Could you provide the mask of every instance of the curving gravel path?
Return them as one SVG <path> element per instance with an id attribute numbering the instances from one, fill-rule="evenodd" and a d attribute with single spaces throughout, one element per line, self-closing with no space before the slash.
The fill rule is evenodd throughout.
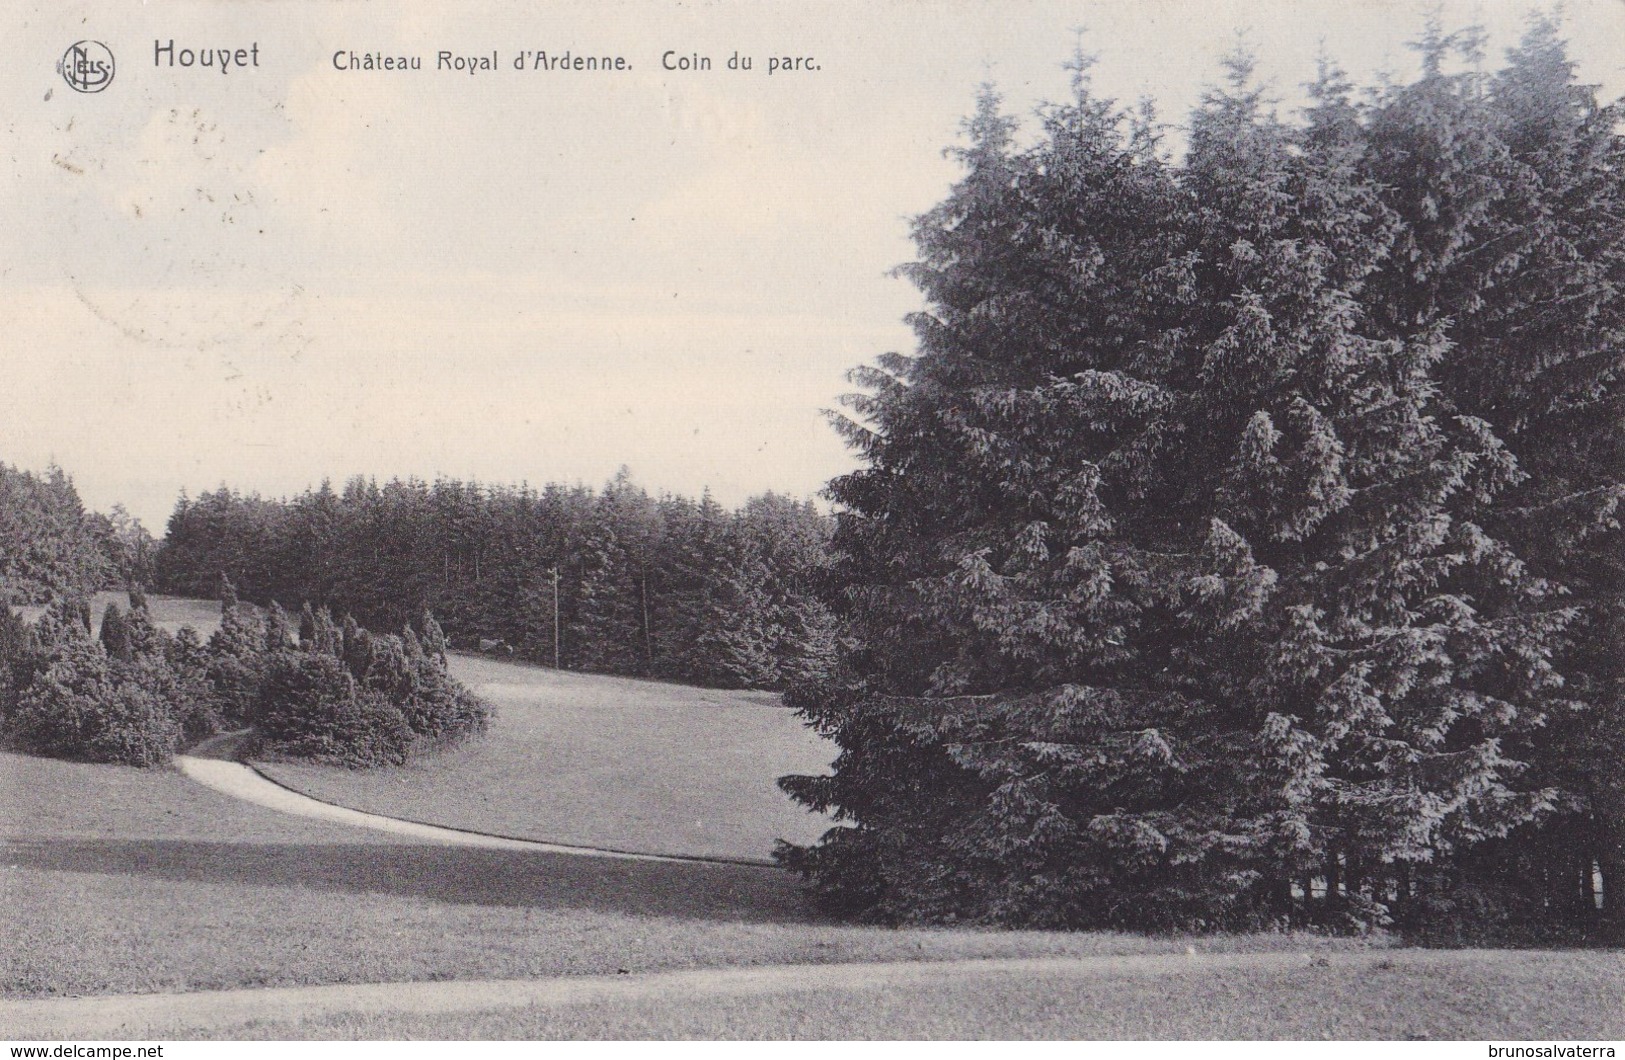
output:
<path id="1" fill-rule="evenodd" d="M 1308 963 L 1302 952 L 1247 953 L 954 960 L 698 969 L 630 975 L 511 980 L 476 980 L 240 989 L 206 992 L 0 1001 L 0 1022 L 14 1038 L 129 1039 L 143 1037 L 146 1030 L 205 1030 L 259 1020 L 298 1020 L 337 1014 L 455 1014 L 531 1006 L 558 1007 L 599 1003 L 619 1005 L 637 1001 L 668 1000 L 677 1005 L 703 998 L 762 996 L 823 990 L 860 991 L 1043 977 L 1060 998 L 1073 992 L 1053 982 L 1109 974 L 1135 973 L 1155 975 L 1204 970 L 1291 968 Z M 1424 965 L 1437 959 L 1428 953 L 1330 953 L 1319 960 L 1362 967 L 1381 959 Z"/>
<path id="2" fill-rule="evenodd" d="M 227 759 L 201 756 L 217 750 L 241 734 L 228 734 L 197 745 L 192 754 L 176 756 L 173 763 L 186 777 L 224 794 L 285 813 L 376 830 L 432 842 L 496 849 L 541 851 L 558 854 L 657 862 L 693 862 L 764 865 L 769 862 L 657 855 L 497 836 L 398 819 L 325 803 L 277 784 L 247 765 Z"/>

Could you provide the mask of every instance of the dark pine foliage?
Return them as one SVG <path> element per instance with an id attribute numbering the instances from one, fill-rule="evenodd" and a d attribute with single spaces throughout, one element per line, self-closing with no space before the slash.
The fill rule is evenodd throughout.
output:
<path id="1" fill-rule="evenodd" d="M 7 744 L 29 752 L 89 761 L 151 766 L 166 763 L 184 741 L 216 732 L 218 718 L 201 643 L 189 629 L 173 639 L 154 626 L 143 597 L 132 592 L 129 611 L 109 605 L 99 639 L 92 639 L 79 602 L 58 601 L 19 639 L 17 620 L 8 618 L 1 648 L 8 658 L 7 674 L 0 682 L 10 686 L 5 700 L 0 702 L 0 726 Z"/>
<path id="2" fill-rule="evenodd" d="M 205 649 L 198 645 L 218 714 L 253 729 L 259 753 L 359 767 L 400 764 L 415 756 L 485 733 L 493 708 L 448 673 L 443 634 L 432 613 L 422 612 L 419 631 L 407 626 L 400 635 L 373 635 L 348 615 L 340 624 L 325 607 L 302 606 L 297 631 L 287 613 L 275 602 L 262 613 L 236 600 L 230 580 L 223 580 L 223 623 Z"/>
<path id="3" fill-rule="evenodd" d="M 888 355 L 855 375 L 854 418 L 839 424 L 867 466 L 836 481 L 835 601 L 853 636 L 831 677 L 795 685 L 790 700 L 842 749 L 832 776 L 784 778 L 792 796 L 841 820 L 817 845 L 780 852 L 831 905 L 874 919 L 1145 927 L 1384 923 L 1499 877 L 1520 842 L 1593 828 L 1605 845 L 1567 844 L 1575 867 L 1620 857 L 1618 437 L 1619 371 L 1620 144 L 1614 115 L 1576 85 L 1549 26 L 1539 22 L 1499 76 L 1444 74 L 1453 40 L 1430 28 L 1422 78 L 1359 104 L 1335 67 L 1325 67 L 1301 122 L 1278 121 L 1239 55 L 1191 118 L 1188 154 L 1176 166 L 1157 147 L 1155 118 L 1093 97 L 1080 59 L 1072 101 L 1046 109 L 1037 144 L 1020 149 L 990 90 L 968 124 L 961 183 L 914 227 L 920 260 L 903 270 L 927 297 L 914 356 Z"/>
<path id="4" fill-rule="evenodd" d="M 33 604 L 71 596 L 87 596 L 101 588 L 132 587 L 151 581 L 154 542 L 141 524 L 116 505 L 110 516 L 86 511 L 70 478 L 60 468 L 52 467 L 41 476 L 0 463 L 0 603 Z"/>
<path id="5" fill-rule="evenodd" d="M 325 608 L 309 610 L 309 631 L 297 637 L 286 614 L 274 605 L 263 614 L 236 599 L 230 580 L 222 580 L 222 623 L 206 645 L 190 626 L 171 636 L 155 626 L 143 593 L 131 591 L 128 611 L 109 604 L 98 637 L 92 637 L 83 601 L 57 601 L 31 626 L 9 609 L 0 609 L 0 741 L 15 749 L 57 757 L 148 766 L 166 763 L 183 745 L 228 728 L 251 727 L 262 752 L 356 766 L 390 764 L 482 734 L 491 720 L 492 708 L 449 674 L 438 624 L 427 611 L 421 616 L 423 639 L 409 626 L 399 635 L 372 635 L 348 618 L 341 627 Z"/>

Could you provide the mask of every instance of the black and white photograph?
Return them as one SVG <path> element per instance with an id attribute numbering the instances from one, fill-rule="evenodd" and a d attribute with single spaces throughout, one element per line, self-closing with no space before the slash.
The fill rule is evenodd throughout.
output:
<path id="1" fill-rule="evenodd" d="M 1613 1058 L 1625 1030 L 1625 0 L 176 0 L 11 0 L 0 67 L 0 1042 L 9 1058 L 265 1056 L 263 1042 L 370 1043 L 625 1042 L 774 1041 L 1088 1042 L 1108 1057 L 1191 1056 L 1215 1047 L 1282 1057 L 1382 1041 L 1405 1056 Z"/>

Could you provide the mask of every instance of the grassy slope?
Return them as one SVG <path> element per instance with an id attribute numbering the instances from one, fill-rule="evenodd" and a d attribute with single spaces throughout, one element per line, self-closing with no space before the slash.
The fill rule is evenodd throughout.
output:
<path id="1" fill-rule="evenodd" d="M 402 768 L 358 771 L 299 763 L 263 764 L 264 771 L 283 784 L 326 801 L 396 817 L 511 836 L 646 852 L 766 859 L 776 838 L 808 843 L 822 833 L 829 822 L 796 806 L 776 788 L 776 778 L 790 772 L 826 773 L 835 748 L 809 731 L 770 694 L 720 691 L 618 678 L 592 676 L 454 655 L 452 673 L 496 704 L 499 716 L 486 737 Z"/>
<path id="2" fill-rule="evenodd" d="M 219 796 L 171 772 L 73 764 L 0 753 L 0 996 L 208 989 L 252 985 L 567 975 L 799 962 L 1180 952 L 1190 940 L 1203 950 L 1322 952 L 1331 962 L 1229 975 L 1102 976 L 1085 983 L 998 983 L 838 995 L 822 991 L 660 1005 L 581 1006 L 442 1017 L 337 1017 L 313 1023 L 246 1024 L 211 1037 L 464 1037 L 817 1036 L 918 1036 L 1618 1038 L 1625 1033 L 1625 965 L 1615 953 L 1431 954 L 1432 964 L 1396 953 L 1391 968 L 1348 951 L 1360 943 L 1299 937 L 1152 939 L 1106 934 L 871 929 L 822 923 L 804 910 L 793 881 L 779 873 L 746 867 L 646 864 L 432 846 L 281 815 Z M 213 628 L 215 604 L 154 598 L 159 622 Z M 643 682 L 630 685 L 614 718 L 630 724 Z M 463 664 L 478 682 L 510 671 L 473 659 Z M 508 691 L 523 706 L 541 692 Z M 701 691 L 689 708 L 714 709 Z"/>
<path id="3" fill-rule="evenodd" d="M 557 671 L 470 656 L 453 656 L 452 672 L 498 705 L 499 718 L 487 738 L 400 769 L 357 771 L 298 763 L 264 764 L 265 771 L 291 788 L 341 805 L 424 822 L 558 842 L 640 851 L 766 860 L 776 839 L 811 842 L 829 825 L 824 818 L 803 812 L 778 791 L 775 781 L 786 772 L 826 772 L 834 749 L 804 728 L 770 693 L 732 692 Z M 219 603 L 151 594 L 148 602 L 156 623 L 171 632 L 190 624 L 206 639 L 219 625 Z M 127 606 L 126 593 L 104 592 L 92 598 L 92 617 L 97 626 L 109 601 Z M 31 619 L 43 609 L 21 609 Z"/>
<path id="4" fill-rule="evenodd" d="M 238 1039 L 627 1039 L 712 1038 L 969 1039 L 1379 1039 L 1618 1040 L 1625 1032 L 1625 963 L 1609 953 L 1406 952 L 1383 955 L 1338 954 L 1277 968 L 1205 969 L 1159 973 L 1110 969 L 1038 976 L 997 974 L 977 980 L 849 990 L 824 989 L 750 996 L 620 1000 L 437 1016 L 343 1015 L 313 1019 L 252 1021 L 209 1032 L 211 1037 Z M 183 1025 L 153 1032 L 162 1039 L 188 1036 Z"/>
<path id="5" fill-rule="evenodd" d="M 0 753 L 0 994 L 9 996 L 193 990 L 253 985 L 599 974 L 679 968 L 838 961 L 1180 952 L 1186 941 L 1105 934 L 879 929 L 823 923 L 804 910 L 795 880 L 775 870 L 738 866 L 648 863 L 424 845 L 280 814 L 228 799 L 171 772 L 76 764 Z M 1203 949 L 1343 949 L 1352 944 L 1286 937 L 1201 939 Z"/>
<path id="6" fill-rule="evenodd" d="M 148 595 L 148 605 L 155 623 L 160 627 L 172 633 L 184 625 L 193 626 L 205 641 L 220 624 L 220 604 L 216 601 L 154 595 Z M 128 596 L 125 592 L 109 592 L 96 593 L 90 601 L 93 626 L 99 631 L 101 619 L 108 603 L 117 603 L 123 611 L 128 609 Z M 31 622 L 45 610 L 40 606 L 18 607 L 19 612 Z"/>

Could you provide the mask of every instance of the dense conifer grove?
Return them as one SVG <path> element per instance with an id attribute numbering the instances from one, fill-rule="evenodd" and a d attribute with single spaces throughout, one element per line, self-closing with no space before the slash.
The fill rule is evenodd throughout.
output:
<path id="1" fill-rule="evenodd" d="M 913 319 L 919 348 L 860 371 L 845 431 L 867 466 L 835 481 L 834 595 L 851 637 L 830 678 L 793 686 L 789 699 L 841 748 L 833 777 L 785 777 L 787 791 L 842 821 L 817 845 L 780 851 L 833 907 L 873 919 L 1160 928 L 1316 923 L 1345 929 L 1391 923 L 1437 933 L 1592 929 L 1625 923 L 1625 762 L 1622 371 L 1625 367 L 1625 149 L 1618 111 L 1579 83 L 1553 23 L 1537 18 L 1500 70 L 1489 73 L 1476 32 L 1423 34 L 1421 77 L 1361 94 L 1327 61 L 1301 114 L 1280 118 L 1240 54 L 1190 117 L 1181 159 L 1163 147 L 1154 115 L 1095 97 L 1080 56 L 1071 100 L 1045 108 L 1028 143 L 988 89 L 968 125 L 961 182 L 914 226 L 919 260 L 905 269 L 929 305 Z"/>
<path id="2" fill-rule="evenodd" d="M 542 663 L 600 673 L 656 677 L 710 686 L 768 688 L 822 672 L 833 655 L 836 635 L 830 611 L 814 594 L 815 580 L 826 564 L 829 521 L 811 505 L 767 494 L 730 513 L 707 495 L 697 501 L 675 496 L 651 497 L 623 472 L 601 490 L 551 485 L 540 491 L 453 481 L 376 483 L 356 478 L 338 492 L 325 485 L 283 502 L 221 490 L 178 502 L 156 561 L 158 588 L 178 595 L 209 596 L 223 573 L 255 603 L 308 600 L 377 628 L 397 628 L 431 608 L 457 648 L 505 651 Z"/>
<path id="3" fill-rule="evenodd" d="M 149 533 L 119 505 L 108 515 L 86 511 L 70 478 L 58 467 L 39 475 L 0 463 L 0 604 L 38 604 L 66 596 L 90 594 L 100 589 L 123 588 L 151 583 L 154 543 Z"/>

